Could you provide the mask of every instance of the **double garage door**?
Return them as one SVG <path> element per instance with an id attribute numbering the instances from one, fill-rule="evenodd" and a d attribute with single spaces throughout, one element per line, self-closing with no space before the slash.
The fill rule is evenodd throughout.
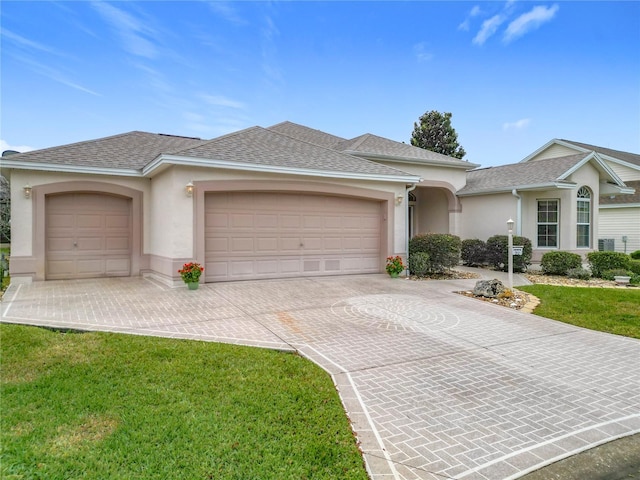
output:
<path id="1" fill-rule="evenodd" d="M 381 202 L 357 198 L 322 195 L 259 192 L 226 192 L 205 194 L 205 281 L 225 281 L 247 279 L 276 278 L 322 275 L 380 272 Z"/>
<path id="2" fill-rule="evenodd" d="M 131 200 L 123 197 L 102 194 L 86 193 L 71 193 L 47 196 L 45 205 L 46 217 L 46 229 L 45 252 L 46 257 L 45 274 L 47 279 L 62 279 L 89 278 L 111 276 L 129 276 L 131 265 Z"/>

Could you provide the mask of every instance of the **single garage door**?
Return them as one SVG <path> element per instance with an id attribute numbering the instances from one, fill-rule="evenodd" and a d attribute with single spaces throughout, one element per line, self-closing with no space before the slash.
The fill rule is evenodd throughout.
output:
<path id="1" fill-rule="evenodd" d="M 259 192 L 225 192 L 207 194 L 205 200 L 205 281 L 216 281 L 340 274 L 371 273 L 380 273 L 380 246 L 381 202 L 363 199 L 320 195 Z"/>
<path id="2" fill-rule="evenodd" d="M 46 211 L 46 234 L 45 247 L 47 279 L 62 279 L 91 278 L 109 276 L 129 276 L 131 260 L 131 202 L 128 198 L 103 194 L 85 193 L 71 193 L 47 196 L 45 205 Z"/>

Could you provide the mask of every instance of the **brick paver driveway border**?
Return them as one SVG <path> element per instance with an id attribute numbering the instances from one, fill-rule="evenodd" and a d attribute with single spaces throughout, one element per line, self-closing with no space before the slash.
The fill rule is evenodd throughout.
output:
<path id="1" fill-rule="evenodd" d="M 145 278 L 129 278 L 42 282 L 10 286 L 2 303 L 2 321 L 62 328 L 105 331 L 215 341 L 300 352 L 332 375 L 361 446 L 372 479 L 465 479 L 514 479 L 542 466 L 609 441 L 640 432 L 640 341 L 594 332 L 482 302 L 452 292 L 472 288 L 475 280 L 418 282 L 377 275 L 207 284 L 196 291 L 168 287 Z"/>

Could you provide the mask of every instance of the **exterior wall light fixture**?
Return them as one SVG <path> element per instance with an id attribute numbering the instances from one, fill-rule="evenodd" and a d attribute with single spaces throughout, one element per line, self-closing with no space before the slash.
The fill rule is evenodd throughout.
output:
<path id="1" fill-rule="evenodd" d="M 27 184 L 23 187 L 25 199 L 26 198 L 31 198 L 32 188 L 29 184 Z"/>
<path id="2" fill-rule="evenodd" d="M 185 192 L 188 197 L 192 197 L 194 189 L 194 186 L 192 182 L 190 181 L 185 187 Z"/>

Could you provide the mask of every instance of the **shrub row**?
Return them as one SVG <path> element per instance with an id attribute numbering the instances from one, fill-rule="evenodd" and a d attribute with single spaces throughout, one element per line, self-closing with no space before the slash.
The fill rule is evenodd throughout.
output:
<path id="1" fill-rule="evenodd" d="M 463 241 L 461 247 L 461 257 L 464 264 L 470 266 L 477 266 L 488 264 L 499 270 L 508 271 L 508 235 L 494 235 L 485 242 L 478 239 L 468 239 Z M 531 241 L 527 237 L 513 236 L 513 245 L 518 246 L 523 246 L 523 254 L 513 256 L 513 265 L 514 271 L 519 271 L 524 272 L 531 263 L 532 249 Z"/>
<path id="2" fill-rule="evenodd" d="M 581 264 L 582 262 L 580 255 L 564 251 L 553 251 L 543 254 L 541 261 L 541 266 L 543 273 L 554 275 L 564 275 L 574 278 L 582 278 L 586 279 L 591 276 L 609 280 L 613 280 L 615 276 L 626 276 L 635 277 L 640 276 L 640 260 L 634 258 L 630 255 L 618 252 L 603 251 L 591 252 L 586 255 L 590 271 L 583 269 Z"/>

